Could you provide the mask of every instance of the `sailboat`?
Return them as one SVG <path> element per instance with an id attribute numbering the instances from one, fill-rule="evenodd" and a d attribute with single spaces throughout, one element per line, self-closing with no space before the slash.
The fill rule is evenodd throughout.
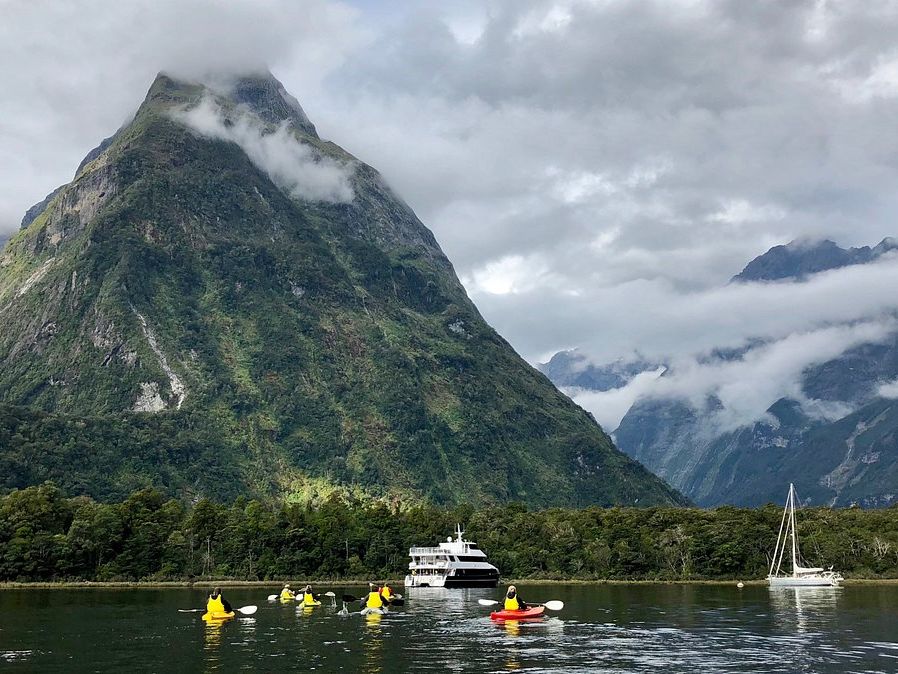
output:
<path id="1" fill-rule="evenodd" d="M 817 567 L 802 567 L 795 517 L 795 494 L 794 485 L 790 483 L 790 487 L 778 536 L 776 547 L 767 579 L 770 587 L 825 586 L 837 586 L 844 578 L 837 572 Z M 792 567 L 791 575 L 785 573 L 782 568 L 786 550 L 791 545 Z"/>

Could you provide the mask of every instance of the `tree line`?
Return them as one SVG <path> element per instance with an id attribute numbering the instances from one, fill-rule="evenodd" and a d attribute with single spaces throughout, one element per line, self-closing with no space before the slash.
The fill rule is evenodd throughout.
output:
<path id="1" fill-rule="evenodd" d="M 67 498 L 58 487 L 49 483 L 0 495 L 0 581 L 150 581 L 220 579 L 394 579 L 404 576 L 411 545 L 434 545 L 448 536 L 459 522 L 466 528 L 466 538 L 478 543 L 505 578 L 656 580 L 764 578 L 782 514 L 780 505 L 754 509 L 727 507 L 708 509 L 662 507 L 636 508 L 629 507 L 531 510 L 518 503 L 475 510 L 469 506 L 442 508 L 424 504 L 400 509 L 383 502 L 350 502 L 336 497 L 317 506 L 293 504 L 274 506 L 240 498 L 228 505 L 202 499 L 188 506 L 151 488 L 138 490 L 119 503 L 100 503 L 86 497 Z M 833 565 L 847 577 L 898 577 L 898 507 L 880 510 L 812 508 L 799 512 L 801 549 L 810 564 Z"/>

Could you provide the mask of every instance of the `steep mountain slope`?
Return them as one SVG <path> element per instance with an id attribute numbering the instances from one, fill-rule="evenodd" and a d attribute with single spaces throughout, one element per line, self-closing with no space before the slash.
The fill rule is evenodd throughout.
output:
<path id="1" fill-rule="evenodd" d="M 799 400 L 784 397 L 770 406 L 765 419 L 736 429 L 719 426 L 720 401 L 711 395 L 697 408 L 687 400 L 645 397 L 634 403 L 613 433 L 618 446 L 701 505 L 735 504 L 756 505 L 782 500 L 790 482 L 795 482 L 801 496 L 814 504 L 885 506 L 898 501 L 898 440 L 895 433 L 898 417 L 898 334 L 883 342 L 855 347 L 828 361 L 809 367 L 800 375 L 803 400 L 814 401 L 809 409 Z M 815 272 L 874 261 L 896 248 L 894 240 L 885 238 L 878 246 L 844 249 L 831 242 L 777 246 L 749 263 L 733 281 L 802 281 Z M 626 385 L 645 364 L 618 362 L 605 366 L 591 365 L 583 355 L 558 353 L 544 370 L 559 386 L 578 386 L 593 390 L 608 390 Z M 708 357 L 720 364 L 741 359 L 744 353 L 716 351 Z"/>
<path id="2" fill-rule="evenodd" d="M 31 211 L 0 257 L 0 403 L 0 484 L 9 489 L 52 477 L 69 491 L 114 499 L 136 486 L 152 483 L 180 496 L 318 498 L 334 491 L 402 495 L 445 503 L 482 503 L 520 499 L 536 505 L 682 502 L 682 497 L 615 448 L 599 427 L 524 361 L 481 319 L 432 235 L 373 169 L 319 136 L 299 105 L 270 74 L 242 78 L 211 88 L 158 76 L 133 121 L 88 155 L 73 180 Z"/>

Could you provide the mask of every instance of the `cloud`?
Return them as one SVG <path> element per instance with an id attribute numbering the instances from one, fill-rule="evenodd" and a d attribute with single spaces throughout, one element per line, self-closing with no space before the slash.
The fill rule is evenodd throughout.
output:
<path id="1" fill-rule="evenodd" d="M 598 365 L 637 353 L 647 361 L 667 363 L 671 370 L 657 380 L 643 379 L 617 390 L 599 394 L 572 391 L 574 399 L 612 429 L 617 427 L 623 402 L 644 395 L 684 398 L 700 409 L 709 395 L 717 396 L 725 408 L 716 421 L 724 429 L 762 419 L 768 407 L 784 395 L 805 403 L 808 414 L 825 415 L 848 412 L 846 408 L 835 410 L 805 399 L 800 386 L 802 370 L 811 365 L 825 362 L 860 344 L 880 341 L 896 331 L 895 316 L 898 306 L 893 290 L 898 280 L 898 258 L 889 255 L 877 262 L 817 274 L 805 282 L 748 283 L 684 292 L 665 280 L 641 281 L 574 294 L 564 287 L 507 295 L 494 295 L 481 290 L 477 302 L 486 315 L 502 313 L 500 324 L 513 323 L 519 333 L 532 326 L 525 339 L 517 343 L 536 360 L 544 360 L 558 347 L 577 346 Z M 537 318 L 526 310 L 538 291 L 541 310 Z M 739 358 L 727 361 L 714 355 L 716 351 L 744 352 Z M 565 333 L 560 340 L 557 325 L 563 321 Z"/>
<path id="2" fill-rule="evenodd" d="M 898 380 L 885 383 L 879 386 L 877 393 L 880 397 L 891 399 L 898 399 Z"/>
<path id="3" fill-rule="evenodd" d="M 626 413 L 636 400 L 653 392 L 657 387 L 658 380 L 666 369 L 662 367 L 654 370 L 648 370 L 637 374 L 623 387 L 606 391 L 593 391 L 576 387 L 566 387 L 562 390 L 583 408 L 591 412 L 600 425 L 609 430 L 616 429 Z"/>
<path id="4" fill-rule="evenodd" d="M 290 64 L 293 93 L 303 95 L 368 39 L 358 10 L 346 4 L 324 0 L 261 0 L 236 0 L 224 3 L 213 0 L 136 0 L 124 3 L 107 0 L 84 0 L 77 3 L 5 2 L 0 27 L 0 142 L 0 232 L 16 229 L 25 210 L 59 185 L 70 180 L 83 156 L 132 116 L 159 70 L 190 79 L 235 69 L 244 72 L 266 67 L 276 70 Z"/>
<path id="5" fill-rule="evenodd" d="M 294 198 L 316 201 L 350 202 L 354 197 L 351 181 L 354 166 L 324 156 L 298 140 L 289 123 L 282 123 L 273 132 L 247 108 L 238 108 L 235 114 L 227 114 L 211 96 L 206 96 L 195 106 L 175 113 L 175 118 L 203 136 L 233 142 L 240 146 L 254 164 L 267 173 L 274 183 Z"/>

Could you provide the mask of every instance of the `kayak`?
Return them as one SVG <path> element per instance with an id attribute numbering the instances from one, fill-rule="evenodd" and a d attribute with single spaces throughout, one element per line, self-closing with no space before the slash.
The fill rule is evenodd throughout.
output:
<path id="1" fill-rule="evenodd" d="M 537 618 L 543 615 L 546 607 L 540 606 L 536 606 L 521 610 L 505 610 L 495 611 L 490 614 L 491 620 L 516 620 Z"/>
<path id="2" fill-rule="evenodd" d="M 229 619 L 233 618 L 235 614 L 234 610 L 229 612 L 213 612 L 207 612 L 202 615 L 202 620 L 209 622 L 222 622 Z"/>
<path id="3" fill-rule="evenodd" d="M 383 608 L 369 608 L 367 607 L 362 609 L 360 613 L 363 615 L 383 615 L 387 613 L 387 610 Z"/>

